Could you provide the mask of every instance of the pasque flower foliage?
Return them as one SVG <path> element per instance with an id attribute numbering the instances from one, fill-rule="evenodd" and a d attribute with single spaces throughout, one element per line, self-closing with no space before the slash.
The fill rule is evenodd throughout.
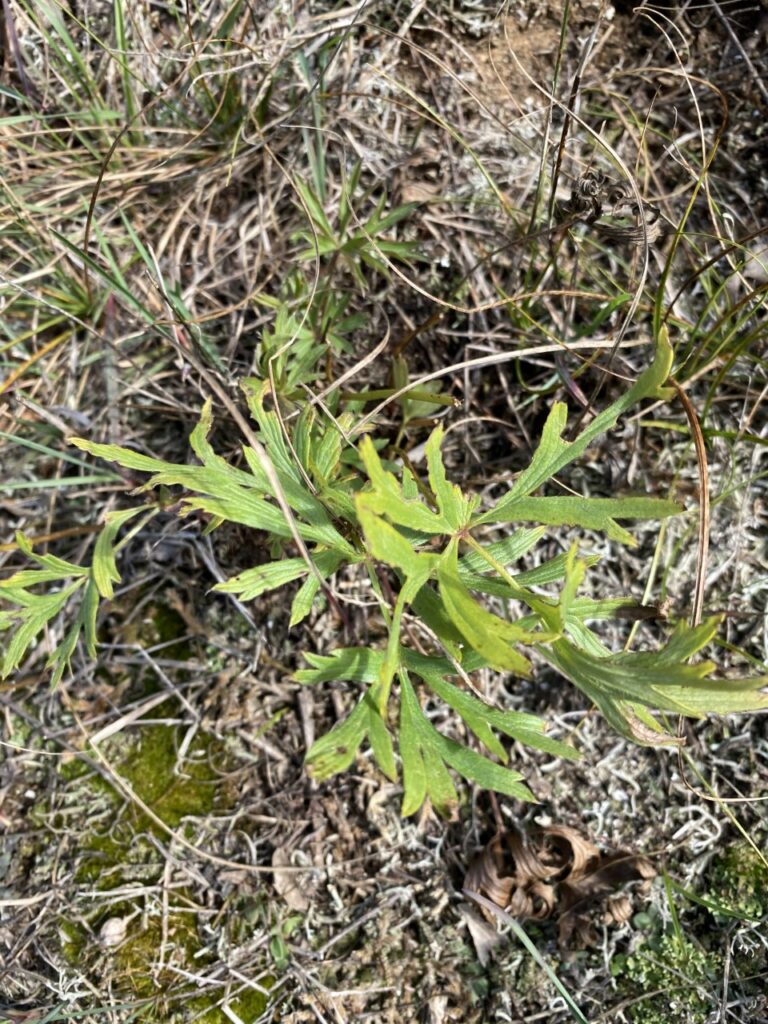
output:
<path id="1" fill-rule="evenodd" d="M 307 751 L 309 771 L 320 780 L 348 768 L 366 745 L 385 776 L 403 783 L 403 815 L 413 814 L 427 798 L 439 812 L 449 814 L 458 801 L 453 772 L 479 785 L 521 799 L 534 799 L 519 773 L 509 767 L 508 739 L 567 759 L 579 756 L 571 745 L 549 738 L 539 717 L 489 705 L 470 684 L 472 673 L 488 667 L 525 678 L 533 673 L 532 655 L 549 663 L 584 692 L 617 731 L 641 743 L 675 743 L 653 711 L 697 717 L 768 708 L 767 677 L 716 680 L 712 662 L 689 662 L 716 634 L 716 618 L 693 628 L 680 622 L 655 651 L 611 653 L 590 627 L 590 622 L 615 616 L 632 599 L 616 596 L 598 601 L 578 595 L 593 558 L 580 557 L 575 543 L 569 551 L 523 572 L 510 570 L 554 527 L 568 526 L 602 532 L 616 542 L 635 543 L 622 521 L 666 518 L 682 511 L 675 501 L 654 497 L 596 498 L 550 496 L 539 493 L 547 482 L 581 455 L 631 407 L 645 398 L 664 398 L 673 353 L 665 335 L 660 336 L 653 361 L 636 383 L 569 442 L 563 436 L 568 410 L 562 402 L 553 405 L 530 463 L 496 505 L 482 510 L 479 500 L 448 480 L 441 453 L 443 430 L 437 426 L 426 444 L 427 479 L 417 479 L 412 469 L 384 462 L 371 435 L 352 440 L 353 418 L 344 412 L 331 422 L 308 407 L 293 422 L 289 444 L 279 416 L 265 407 L 269 382 L 248 380 L 243 385 L 263 450 L 244 447 L 245 468 L 235 468 L 214 452 L 208 440 L 212 417 L 209 402 L 189 440 L 200 465 L 175 465 L 119 447 L 73 439 L 78 448 L 131 470 L 152 474 L 144 490 L 160 485 L 182 487 L 182 512 L 206 513 L 214 526 L 226 520 L 263 531 L 301 553 L 246 570 L 214 588 L 247 600 L 301 579 L 291 607 L 291 625 L 301 622 L 330 589 L 335 572 L 353 565 L 368 578 L 386 624 L 388 640 L 382 651 L 352 646 L 304 656 L 309 666 L 295 675 L 304 684 L 348 680 L 359 686 L 360 695 L 349 715 Z M 75 624 L 50 661 L 58 679 L 72 654 L 81 628 L 90 651 L 94 651 L 98 598 L 108 598 L 117 575 L 114 544 L 118 529 L 144 506 L 110 517 L 87 569 L 24 549 L 40 568 L 22 571 L 0 585 L 10 610 L 0 612 L 0 628 L 11 632 L 2 670 L 12 672 L 42 628 L 79 589 L 85 592 Z M 437 730 L 426 710 L 437 701 L 449 706 L 479 742 L 465 745 Z M 428 653 L 413 649 L 402 626 L 405 614 L 417 625 Z M 515 619 L 491 611 L 478 595 L 492 595 L 496 608 L 510 602 L 524 613 Z M 38 594 L 38 584 L 61 584 L 54 593 Z"/>

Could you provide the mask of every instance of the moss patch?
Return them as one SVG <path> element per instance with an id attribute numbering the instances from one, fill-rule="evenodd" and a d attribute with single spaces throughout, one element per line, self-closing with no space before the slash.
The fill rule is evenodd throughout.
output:
<path id="1" fill-rule="evenodd" d="M 268 1002 L 268 997 L 257 991 L 249 989 L 228 1002 L 228 1008 L 233 1011 L 245 1024 L 255 1021 L 266 1009 Z M 202 1024 L 231 1024 L 232 1018 L 219 1008 L 205 1009 L 206 1003 L 203 999 L 197 999 L 188 1004 L 188 1008 L 200 1012 L 200 1016 L 195 1015 L 195 1019 Z M 266 983 L 263 987 L 269 987 Z"/>
<path id="2" fill-rule="evenodd" d="M 209 757 L 222 751 L 217 741 L 203 734 L 196 736 L 181 762 L 177 753 L 183 733 L 177 726 L 158 724 L 143 727 L 138 737 L 127 740 L 121 736 L 110 752 L 110 761 L 116 764 L 120 776 L 137 796 L 171 829 L 177 829 L 186 816 L 203 818 L 216 808 L 231 806 L 234 794 L 228 792 L 219 775 L 211 768 Z M 92 883 L 101 888 L 109 888 L 135 880 L 154 881 L 162 866 L 152 838 L 167 839 L 165 831 L 133 802 L 126 801 L 120 792 L 103 779 L 92 776 L 80 785 L 85 789 L 82 799 L 110 803 L 115 810 L 104 831 L 95 829 L 81 837 L 80 845 L 85 854 L 76 872 L 77 881 Z"/>
<path id="3" fill-rule="evenodd" d="M 729 846 L 714 862 L 710 874 L 711 882 L 710 895 L 725 907 L 747 918 L 762 918 L 768 913 L 768 845 L 763 838 L 763 856 L 748 842 L 740 841 Z"/>
<path id="4" fill-rule="evenodd" d="M 138 1020 L 176 1022 L 192 1018 L 214 1024 L 227 1024 L 231 1018 L 213 1004 L 223 997 L 223 988 L 204 994 L 188 979 L 213 963 L 217 954 L 208 951 L 198 929 L 199 897 L 174 886 L 169 895 L 169 906 L 161 908 L 157 897 L 139 896 L 106 903 L 97 901 L 78 916 L 62 916 L 57 923 L 62 958 L 93 979 L 109 976 L 111 989 L 129 999 L 148 1000 Z M 104 892 L 106 898 L 116 888 L 136 885 L 140 893 L 160 882 L 167 862 L 158 843 L 168 845 L 167 832 L 84 761 L 76 760 L 59 766 L 67 803 L 77 808 L 84 827 L 78 839 L 74 876 L 79 883 Z M 140 723 L 134 734 L 122 733 L 103 747 L 122 780 L 170 829 L 183 830 L 185 819 L 203 821 L 211 812 L 225 810 L 237 799 L 234 789 L 211 765 L 212 758 L 223 759 L 223 743 L 199 732 L 180 758 L 179 751 L 186 730 L 175 725 Z M 269 997 L 253 989 L 234 995 L 227 1005 L 244 1021 L 256 1020 L 265 1010 Z M 124 940 L 111 947 L 102 941 L 102 928 L 111 920 L 125 928 Z"/>
<path id="5" fill-rule="evenodd" d="M 136 643 L 147 649 L 163 645 L 162 657 L 184 662 L 191 657 L 192 649 L 188 636 L 190 631 L 188 625 L 178 610 L 161 598 L 149 602 L 137 622 L 129 622 L 119 627 L 121 642 Z"/>
<path id="6" fill-rule="evenodd" d="M 632 1020 L 638 1024 L 704 1024 L 712 1011 L 712 993 L 716 988 L 721 969 L 720 958 L 682 937 L 666 934 L 651 942 L 637 953 L 621 959 L 615 966 L 623 976 L 628 989 L 641 993 L 663 992 L 638 1001 L 629 1011 Z"/>
<path id="7" fill-rule="evenodd" d="M 215 744 L 209 737 L 199 734 L 193 741 L 181 766 L 177 772 L 179 729 L 170 726 L 156 725 L 143 728 L 138 745 L 127 756 L 120 766 L 120 773 L 140 799 L 148 805 L 170 828 L 176 828 L 185 816 L 205 816 L 213 810 L 217 796 L 221 796 L 221 780 L 210 768 L 209 757 Z"/>

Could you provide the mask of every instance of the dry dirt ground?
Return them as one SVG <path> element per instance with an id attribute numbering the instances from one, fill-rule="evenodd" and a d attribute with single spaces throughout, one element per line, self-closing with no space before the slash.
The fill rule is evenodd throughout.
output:
<path id="1" fill-rule="evenodd" d="M 555 738 L 571 739 L 584 756 L 571 765 L 518 749 L 512 753 L 539 803 L 518 804 L 463 785 L 455 819 L 399 816 L 401 793 L 363 756 L 343 775 L 314 783 L 302 765 L 306 748 L 351 706 L 352 684 L 300 685 L 302 651 L 325 652 L 343 628 L 333 608 L 319 608 L 299 627 L 288 629 L 291 588 L 242 604 L 209 590 L 216 581 L 271 558 L 268 538 L 228 527 L 210 533 L 170 507 L 120 553 L 121 584 L 100 614 L 98 658 L 76 651 L 71 673 L 53 690 L 44 666 L 50 635 L 2 685 L 3 734 L 0 759 L 0 1018 L 12 1021 L 149 1021 L 479 1024 L 572 1020 L 571 1009 L 541 964 L 549 965 L 591 1024 L 757 1024 L 768 1021 L 768 740 L 765 715 L 683 723 L 684 753 L 635 746 L 616 735 L 579 692 L 542 664 L 530 682 L 490 675 L 487 699 L 541 715 Z M 124 213 L 184 308 L 218 352 L 225 384 L 259 371 L 263 335 L 275 312 L 262 298 L 298 291 L 297 232 L 307 227 L 290 175 L 315 181 L 322 165 L 329 209 L 356 159 L 362 164 L 360 210 L 386 190 L 387 204 L 415 203 L 403 232 L 426 256 L 405 277 L 375 278 L 352 305 L 365 314 L 333 372 L 338 376 L 389 335 L 388 347 L 354 377 L 360 391 L 389 386 L 393 355 L 404 356 L 411 376 L 445 370 L 449 472 L 464 488 L 486 495 L 524 465 L 553 397 L 619 393 L 622 384 L 574 357 L 471 363 L 524 345 L 612 336 L 617 319 L 598 321 L 573 290 L 590 287 L 641 298 L 626 339 L 626 375 L 642 369 L 655 294 L 671 302 L 684 382 L 706 428 L 713 503 L 705 609 L 724 614 L 723 641 L 712 655 L 725 673 L 759 671 L 767 656 L 765 274 L 758 255 L 768 215 L 768 12 L 763 3 L 632 4 L 486 2 L 249 4 L 128 3 L 128 51 L 140 55 L 148 91 L 162 55 L 181 109 L 209 73 L 214 111 L 112 158 L 96 146 L 83 172 L 70 170 L 74 140 L 51 156 L 22 138 L 17 50 L 24 56 L 29 96 L 64 139 L 72 124 L 60 81 L 46 77 L 47 44 L 34 27 L 45 5 L 3 4 L 3 147 L 10 190 L 35 183 L 29 215 L 45 252 L 35 265 L 19 208 L 6 202 L 8 316 L 30 291 L 58 308 L 62 292 L 45 275 L 64 253 L 54 231 L 82 227 L 95 188 L 93 249 L 125 239 Z M 60 460 L 71 432 L 183 462 L 206 388 L 181 348 L 173 350 L 118 293 L 99 312 L 98 337 L 83 327 L 28 368 L 11 341 L 3 347 L 3 474 L 30 486 L 0 490 L 2 575 L 22 565 L 13 531 L 53 536 L 48 551 L 76 561 L 85 555 L 103 510 L 127 506 L 138 477 L 59 489 L 49 482 L 86 471 Z M 648 857 L 657 872 L 650 886 L 629 885 L 618 922 L 596 898 L 585 948 L 559 946 L 557 918 L 526 923 L 538 960 L 509 931 L 489 952 L 487 926 L 461 893 L 467 868 L 498 827 L 575 827 L 602 851 L 625 850 Z M 577 493 L 608 494 L 637 485 L 699 497 L 696 459 L 682 408 L 644 409 L 590 453 L 566 481 Z M 664 530 L 643 526 L 631 552 L 589 537 L 586 548 L 602 555 L 593 594 L 645 593 L 685 617 L 698 571 L 695 516 Z M 552 194 L 552 225 L 568 206 L 575 183 L 606 162 L 602 141 L 612 146 L 662 227 L 645 257 L 621 217 L 599 232 L 584 222 L 565 238 L 538 228 Z M 82 0 L 61 6 L 86 65 L 104 70 L 110 62 L 96 40 L 113 39 L 113 5 Z M 130 291 L 158 321 L 169 322 L 167 297 L 142 261 L 123 261 Z M 548 294 L 529 321 L 498 304 L 552 263 Z M 383 624 L 356 607 L 349 623 L 357 643 L 381 644 Z M 225 409 L 218 407 L 214 445 L 233 458 L 242 440 Z M 230 11 L 231 53 L 205 64 L 220 18 Z M 668 275 L 665 261 L 689 203 L 685 232 Z M 414 451 L 427 435 L 416 421 L 407 438 Z M 104 90 L 120 87 L 120 68 L 104 75 Z M 552 533 L 550 555 L 563 551 L 565 534 Z M 45 453 L 13 441 L 18 437 L 45 442 Z M 198 65 L 189 70 L 191 38 L 198 39 Z"/>

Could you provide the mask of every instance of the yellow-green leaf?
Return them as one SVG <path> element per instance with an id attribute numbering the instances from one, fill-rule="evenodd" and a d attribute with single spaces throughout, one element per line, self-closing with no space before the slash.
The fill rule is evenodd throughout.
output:
<path id="1" fill-rule="evenodd" d="M 669 374 L 673 355 L 667 332 L 664 328 L 658 338 L 653 361 L 628 391 L 596 417 L 573 442 L 565 441 L 562 436 L 567 420 L 567 405 L 558 402 L 553 405 L 544 427 L 541 440 L 528 467 L 521 473 L 508 493 L 494 508 L 477 518 L 477 523 L 507 521 L 515 519 L 513 510 L 516 502 L 532 493 L 563 468 L 585 452 L 594 439 L 614 426 L 621 414 L 644 397 L 662 397 L 666 394 L 662 387 Z"/>
<path id="2" fill-rule="evenodd" d="M 547 639 L 551 635 L 524 629 L 489 612 L 473 599 L 458 575 L 456 544 L 451 544 L 439 563 L 437 573 L 440 596 L 451 621 L 469 644 L 493 667 L 508 670 L 527 677 L 530 673 L 530 663 L 514 646 L 519 643 L 530 643 Z"/>
<path id="3" fill-rule="evenodd" d="M 506 501 L 482 518 L 484 522 L 512 521 L 519 522 L 535 522 L 547 525 L 565 525 L 605 532 L 609 538 L 634 547 L 638 542 L 627 530 L 618 525 L 616 519 L 661 519 L 682 513 L 682 506 L 670 500 L 644 497 L 610 498 L 589 498 L 574 496 L 546 496 L 542 497 L 524 497 Z"/>
<path id="4" fill-rule="evenodd" d="M 116 538 L 122 526 L 133 518 L 140 512 L 146 510 L 146 505 L 135 508 L 107 513 L 105 524 L 98 537 L 95 545 L 91 569 L 94 582 L 100 596 L 104 598 L 111 599 L 113 595 L 113 588 L 112 584 L 120 582 L 120 576 L 117 570 L 114 547 Z"/>
<path id="5" fill-rule="evenodd" d="M 432 433 L 425 446 L 430 487 L 435 497 L 441 516 L 449 523 L 453 532 L 462 528 L 469 522 L 472 511 L 477 504 L 477 499 L 466 500 L 458 486 L 448 482 L 441 454 L 441 447 L 444 431 L 439 425 Z"/>

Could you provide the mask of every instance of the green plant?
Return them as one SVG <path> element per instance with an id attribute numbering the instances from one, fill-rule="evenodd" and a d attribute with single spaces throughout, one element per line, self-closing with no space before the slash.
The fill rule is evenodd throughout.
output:
<path id="1" fill-rule="evenodd" d="M 719 979 L 720 965 L 718 957 L 702 949 L 694 943 L 676 934 L 667 933 L 652 941 L 616 965 L 617 971 L 649 997 L 633 1005 L 630 1018 L 638 1024 L 704 1024 L 712 1008 L 714 987 Z"/>
<path id="2" fill-rule="evenodd" d="M 360 180 L 362 165 L 358 162 L 341 188 L 337 215 L 333 223 L 325 212 L 321 196 L 325 192 L 324 163 L 316 167 L 317 191 L 300 178 L 295 181 L 298 204 L 307 220 L 307 226 L 293 233 L 292 241 L 300 246 L 294 257 L 300 266 L 286 277 L 278 295 L 259 294 L 256 300 L 260 305 L 277 312 L 272 326 L 264 330 L 258 352 L 258 369 L 263 377 L 269 377 L 276 394 L 285 399 L 304 399 L 303 386 L 317 382 L 321 360 L 329 370 L 334 358 L 351 350 L 350 336 L 367 324 L 369 314 L 350 308 L 356 291 L 364 295 L 369 292 L 373 271 L 385 280 L 390 278 L 389 259 L 407 263 L 421 258 L 416 242 L 391 240 L 386 234 L 411 213 L 414 206 L 406 204 L 385 212 L 388 196 L 383 192 L 365 222 L 354 213 L 353 201 L 361 206 L 370 198 L 370 190 L 362 190 Z M 308 274 L 308 264 L 315 264 L 315 276 Z"/>
<path id="3" fill-rule="evenodd" d="M 78 448 L 132 470 L 153 474 L 143 490 L 159 485 L 183 487 L 183 513 L 203 513 L 214 527 L 226 520 L 267 532 L 277 545 L 297 543 L 302 553 L 246 570 L 215 588 L 246 600 L 301 579 L 291 607 L 291 626 L 305 619 L 316 600 L 335 599 L 329 580 L 344 565 L 365 574 L 387 627 L 385 650 L 343 646 L 324 655 L 306 654 L 310 667 L 296 674 L 303 683 L 350 679 L 361 687 L 360 699 L 347 717 L 311 747 L 306 758 L 314 777 L 326 778 L 349 767 L 366 739 L 383 774 L 398 779 L 395 741 L 399 749 L 404 787 L 403 814 L 413 814 L 428 797 L 439 812 L 448 814 L 458 800 L 449 769 L 482 786 L 523 799 L 533 799 L 520 774 L 510 769 L 501 735 L 564 758 L 578 756 L 571 746 L 548 738 L 539 718 L 490 706 L 467 684 L 471 673 L 486 666 L 524 676 L 532 674 L 528 651 L 535 651 L 582 690 L 618 731 L 642 743 L 674 742 L 651 710 L 701 717 L 767 707 L 763 678 L 714 681 L 711 662 L 687 663 L 716 633 L 714 617 L 693 629 L 680 622 L 657 651 L 610 653 L 587 622 L 612 617 L 631 600 L 620 597 L 599 601 L 577 596 L 590 563 L 575 548 L 528 571 L 513 574 L 507 567 L 528 553 L 553 525 L 603 531 L 609 538 L 631 544 L 634 539 L 617 520 L 668 517 L 681 510 L 673 501 L 652 497 L 588 498 L 534 494 L 645 397 L 663 398 L 673 354 L 663 334 L 652 362 L 633 387 L 600 414 L 571 442 L 562 438 L 568 411 L 563 403 L 554 404 L 530 463 L 503 498 L 488 510 L 448 481 L 441 455 L 442 428 L 434 429 L 426 445 L 427 481 L 419 480 L 408 465 L 396 476 L 369 435 L 352 444 L 352 414 L 322 420 L 309 405 L 293 422 L 289 445 L 278 414 L 265 408 L 270 383 L 248 379 L 243 387 L 269 463 L 251 445 L 243 448 L 247 468 L 235 468 L 214 452 L 207 438 L 213 421 L 209 402 L 189 440 L 200 466 L 175 465 L 122 448 L 72 439 Z M 117 527 L 141 509 L 113 516 L 97 544 L 93 567 L 87 570 L 39 556 L 40 570 L 18 573 L 1 586 L 17 607 L 0 619 L 0 629 L 15 629 L 4 663 L 5 675 L 17 666 L 34 637 L 86 580 L 86 599 L 79 620 L 93 649 L 95 604 L 117 577 L 112 549 Z M 436 730 L 423 706 L 428 700 L 446 703 L 496 761 Z M 512 621 L 487 609 L 471 592 L 524 605 L 527 613 Z M 434 640 L 428 655 L 409 646 L 403 624 L 409 613 Z M 52 657 L 58 679 L 78 637 L 71 632 Z M 68 576 L 76 582 L 46 597 L 35 596 L 30 588 Z M 532 522 L 500 540 L 485 541 L 489 526 Z M 558 583 L 556 593 L 540 589 Z"/>
<path id="4" fill-rule="evenodd" d="M 710 896 L 717 906 L 722 906 L 726 911 L 746 918 L 759 919 L 768 915 L 768 869 L 765 858 L 760 855 L 759 848 L 765 849 L 765 845 L 759 844 L 757 848 L 742 840 L 731 844 L 718 855 L 712 866 L 710 877 Z"/>
<path id="5" fill-rule="evenodd" d="M 314 383 L 318 377 L 318 365 L 327 354 L 341 354 L 349 350 L 349 336 L 366 324 L 367 317 L 362 313 L 347 313 L 352 296 L 350 292 L 332 289 L 323 290 L 313 289 L 302 270 L 289 275 L 278 297 L 263 295 L 258 297 L 259 304 L 275 311 L 275 318 L 271 326 L 264 329 L 258 353 L 258 368 L 262 376 L 271 378 L 276 393 L 285 399 L 294 400 L 306 396 L 301 386 Z"/>
<path id="6" fill-rule="evenodd" d="M 611 962 L 611 973 L 619 982 L 620 988 L 630 995 L 630 1019 L 638 1024 L 705 1024 L 713 1004 L 714 992 L 722 971 L 721 957 L 685 935 L 673 894 L 684 891 L 665 873 L 664 880 L 670 923 L 665 927 L 663 915 L 658 905 L 652 902 L 646 910 L 636 914 L 633 923 L 638 930 L 645 933 L 634 953 L 616 955 Z"/>
<path id="7" fill-rule="evenodd" d="M 89 657 L 96 656 L 96 618 L 100 598 L 112 598 L 113 583 L 119 581 L 115 559 L 117 535 L 122 526 L 141 512 L 148 512 L 149 518 L 155 514 L 155 510 L 145 506 L 107 514 L 105 525 L 96 541 L 91 566 L 83 567 L 51 555 L 37 555 L 23 534 L 16 534 L 20 551 L 39 568 L 21 570 L 8 579 L 0 581 L 0 599 L 10 605 L 10 609 L 0 610 L 0 632 L 9 631 L 10 637 L 3 654 L 2 675 L 6 677 L 18 668 L 30 644 L 66 606 L 76 599 L 81 603 L 74 621 L 61 642 L 56 646 L 47 660 L 46 667 L 52 669 L 51 685 L 59 683 L 82 634 Z M 145 517 L 118 545 L 123 546 L 148 521 Z M 49 585 L 46 593 L 38 593 L 35 588 L 41 584 Z M 57 584 L 59 589 L 51 589 L 50 584 Z"/>
<path id="8" fill-rule="evenodd" d="M 333 266 L 340 261 L 347 269 L 363 293 L 368 291 L 369 283 L 363 271 L 363 264 L 386 278 L 390 275 L 386 259 L 413 260 L 418 258 L 417 245 L 413 242 L 392 240 L 386 237 L 387 232 L 411 213 L 414 208 L 412 204 L 405 204 L 386 212 L 387 196 L 382 194 L 370 216 L 363 222 L 356 215 L 351 200 L 359 188 L 362 165 L 359 161 L 353 169 L 341 193 L 337 221 L 334 227 L 324 210 L 322 202 L 309 184 L 301 180 L 295 182 L 299 200 L 310 221 L 310 228 L 295 232 L 294 240 L 304 242 L 304 247 L 296 254 L 299 262 L 313 262 L 323 257 L 329 258 L 329 264 Z"/>

